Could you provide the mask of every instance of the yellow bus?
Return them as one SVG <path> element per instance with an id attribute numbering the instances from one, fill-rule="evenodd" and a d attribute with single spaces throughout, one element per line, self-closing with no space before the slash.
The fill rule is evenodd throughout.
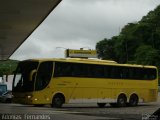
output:
<path id="1" fill-rule="evenodd" d="M 13 93 L 14 97 L 13 100 L 14 102 L 23 104 L 42 105 L 49 104 L 54 107 L 62 107 L 63 104 L 68 103 L 96 103 L 100 107 L 104 107 L 108 103 L 113 106 L 123 107 L 128 105 L 131 106 L 136 106 L 140 102 L 153 102 L 157 100 L 158 88 L 158 72 L 156 67 L 154 66 L 133 65 L 127 64 L 119 64 L 113 61 L 98 60 L 69 58 L 65 58 L 63 59 L 38 59 L 21 61 L 18 66 L 15 72 L 13 84 Z"/>

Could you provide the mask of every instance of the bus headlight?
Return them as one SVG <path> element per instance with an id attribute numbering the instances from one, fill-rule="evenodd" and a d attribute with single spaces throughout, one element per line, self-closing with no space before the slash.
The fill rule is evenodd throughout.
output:
<path id="1" fill-rule="evenodd" d="M 37 101 L 39 99 L 36 98 L 33 100 Z"/>
<path id="2" fill-rule="evenodd" d="M 29 99 L 33 97 L 30 95 L 27 96 L 28 100 Z"/>

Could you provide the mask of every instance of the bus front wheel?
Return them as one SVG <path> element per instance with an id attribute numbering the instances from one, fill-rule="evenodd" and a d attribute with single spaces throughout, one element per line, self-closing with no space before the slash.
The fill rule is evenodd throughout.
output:
<path id="1" fill-rule="evenodd" d="M 58 94 L 54 96 L 52 102 L 52 107 L 61 108 L 64 102 L 64 98 L 63 95 L 59 94 Z"/>

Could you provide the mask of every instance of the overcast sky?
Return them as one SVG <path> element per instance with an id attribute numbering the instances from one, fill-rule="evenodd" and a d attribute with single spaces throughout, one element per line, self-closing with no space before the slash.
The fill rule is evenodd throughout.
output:
<path id="1" fill-rule="evenodd" d="M 97 42 L 106 38 L 111 38 L 111 37 L 119 34 L 121 28 L 128 23 L 139 21 L 144 16 L 151 10 L 154 10 L 155 7 L 160 4 L 160 0 L 63 0 L 50 15 L 46 19 L 34 32 L 20 47 L 12 56 L 11 59 L 16 59 L 21 60 L 33 58 L 64 58 L 64 52 L 65 48 L 74 49 L 78 49 L 82 47 L 87 47 L 91 49 L 95 49 L 95 46 Z"/>

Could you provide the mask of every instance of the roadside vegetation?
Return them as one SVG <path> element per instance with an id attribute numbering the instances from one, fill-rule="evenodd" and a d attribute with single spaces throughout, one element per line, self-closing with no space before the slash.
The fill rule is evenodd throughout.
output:
<path id="1" fill-rule="evenodd" d="M 14 70 L 15 72 L 16 66 L 17 68 L 18 61 L 14 60 L 1 60 L 0 63 L 0 77 L 2 77 L 4 75 L 9 75 L 13 74 Z"/>

